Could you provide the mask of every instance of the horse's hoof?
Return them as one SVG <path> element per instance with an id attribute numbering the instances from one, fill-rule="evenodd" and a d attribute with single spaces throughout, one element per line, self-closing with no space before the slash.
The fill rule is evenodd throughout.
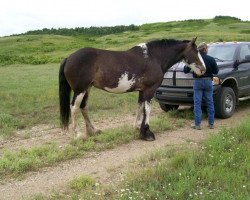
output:
<path id="1" fill-rule="evenodd" d="M 155 140 L 155 136 L 154 133 L 153 133 L 149 130 L 147 130 L 144 134 L 140 134 L 140 139 L 147 141 L 154 141 Z"/>

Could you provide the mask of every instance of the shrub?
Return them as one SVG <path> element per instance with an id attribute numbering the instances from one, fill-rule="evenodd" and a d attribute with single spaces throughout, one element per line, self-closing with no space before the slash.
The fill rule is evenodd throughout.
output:
<path id="1" fill-rule="evenodd" d="M 227 24 L 241 22 L 242 20 L 238 18 L 229 16 L 218 16 L 214 17 L 213 21 L 216 23 L 223 24 Z"/>

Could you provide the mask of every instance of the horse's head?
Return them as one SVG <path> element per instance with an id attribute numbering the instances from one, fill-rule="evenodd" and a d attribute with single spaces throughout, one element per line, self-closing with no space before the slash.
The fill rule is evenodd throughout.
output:
<path id="1" fill-rule="evenodd" d="M 194 38 L 192 41 L 188 42 L 184 51 L 183 58 L 184 58 L 184 62 L 199 76 L 200 76 L 205 73 L 206 69 L 205 63 L 204 62 L 200 54 L 197 49 L 195 42 L 197 38 Z"/>

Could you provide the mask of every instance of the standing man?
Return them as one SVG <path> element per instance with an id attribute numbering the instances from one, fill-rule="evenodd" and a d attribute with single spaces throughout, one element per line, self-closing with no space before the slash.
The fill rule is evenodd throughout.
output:
<path id="1" fill-rule="evenodd" d="M 194 109 L 195 123 L 190 126 L 193 128 L 199 130 L 201 130 L 201 126 L 200 126 L 202 118 L 202 108 L 201 110 L 202 102 L 202 97 L 204 97 L 206 102 L 208 118 L 208 127 L 211 129 L 215 128 L 214 127 L 214 118 L 215 110 L 214 112 L 213 91 L 213 84 L 212 82 L 213 78 L 213 74 L 217 74 L 219 70 L 215 60 L 213 57 L 207 55 L 208 49 L 207 43 L 202 43 L 198 45 L 198 50 L 200 53 L 203 59 L 206 66 L 206 71 L 203 75 L 199 76 L 198 76 L 194 73 L 193 72 L 194 82 L 194 86 L 193 84 L 194 92 Z M 185 65 L 184 69 L 184 73 L 189 73 L 191 69 Z"/>

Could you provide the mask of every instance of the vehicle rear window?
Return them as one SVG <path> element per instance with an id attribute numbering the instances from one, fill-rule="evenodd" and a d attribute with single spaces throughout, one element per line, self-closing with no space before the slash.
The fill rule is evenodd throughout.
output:
<path id="1" fill-rule="evenodd" d="M 208 51 L 208 55 L 212 56 L 213 57 L 219 61 L 231 61 L 233 60 L 236 49 L 237 48 L 236 45 L 225 46 L 219 45 L 211 45 L 213 46 L 209 46 Z"/>

